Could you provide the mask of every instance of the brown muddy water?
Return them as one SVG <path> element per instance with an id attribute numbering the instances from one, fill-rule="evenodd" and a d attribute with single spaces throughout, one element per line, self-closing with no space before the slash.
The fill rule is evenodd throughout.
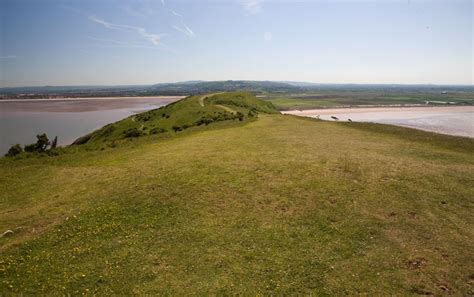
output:
<path id="1" fill-rule="evenodd" d="M 37 134 L 46 133 L 51 138 L 58 136 L 58 145 L 68 145 L 81 136 L 89 133 L 107 124 L 120 120 L 136 113 L 157 108 L 178 100 L 183 97 L 172 97 L 148 97 L 98 98 L 60 99 L 4 100 L 0 100 L 0 154 L 5 154 L 10 146 L 17 143 L 24 145 L 35 142 Z"/>

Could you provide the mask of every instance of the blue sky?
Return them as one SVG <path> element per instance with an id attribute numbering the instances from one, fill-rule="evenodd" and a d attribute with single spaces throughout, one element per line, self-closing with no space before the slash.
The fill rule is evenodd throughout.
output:
<path id="1" fill-rule="evenodd" d="M 326 83 L 392 83 L 473 84 L 473 2 L 460 0 L 432 1 L 425 0 L 375 1 L 338 0 L 302 1 L 216 0 L 212 1 L 170 0 L 133 0 L 123 1 L 101 0 L 0 0 L 0 86 L 147 84 L 191 80 L 224 80 L 231 79 L 304 81 Z"/>

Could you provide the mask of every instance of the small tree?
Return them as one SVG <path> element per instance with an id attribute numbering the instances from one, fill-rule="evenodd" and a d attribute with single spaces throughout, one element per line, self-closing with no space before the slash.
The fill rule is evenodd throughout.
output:
<path id="1" fill-rule="evenodd" d="M 40 135 L 37 135 L 36 150 L 36 151 L 40 152 L 44 152 L 50 144 L 50 142 L 46 134 L 44 133 Z"/>
<path id="2" fill-rule="evenodd" d="M 20 144 L 14 144 L 16 145 L 12 145 L 5 156 L 9 157 L 13 157 L 23 152 L 23 149 Z"/>
<path id="3" fill-rule="evenodd" d="M 51 149 L 55 149 L 57 146 L 57 141 L 58 139 L 56 135 L 55 137 L 51 143 Z"/>

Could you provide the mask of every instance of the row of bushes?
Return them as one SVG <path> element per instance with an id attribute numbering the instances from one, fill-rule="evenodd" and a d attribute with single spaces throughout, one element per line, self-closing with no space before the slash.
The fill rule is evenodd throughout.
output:
<path id="1" fill-rule="evenodd" d="M 57 147 L 57 135 L 51 142 L 45 133 L 37 135 L 37 139 L 36 143 L 29 144 L 24 146 L 24 148 L 19 144 L 12 145 L 5 156 L 9 157 L 13 157 L 18 155 L 23 152 L 32 153 L 40 153 L 52 150 Z"/>
<path id="2" fill-rule="evenodd" d="M 245 117 L 244 113 L 238 112 L 234 114 L 227 112 L 220 112 L 214 115 L 207 115 L 203 116 L 197 121 L 191 125 L 185 124 L 181 126 L 176 125 L 172 126 L 172 130 L 176 133 L 185 130 L 190 127 L 196 126 L 207 125 L 211 123 L 229 120 L 236 120 L 243 121 Z M 122 132 L 125 138 L 134 138 L 141 137 L 147 134 L 143 131 L 147 128 L 145 126 L 144 129 L 140 130 L 137 128 L 131 128 L 127 130 Z M 169 132 L 163 128 L 155 127 L 149 131 L 149 135 L 159 134 Z M 250 117 L 256 117 L 256 112 L 251 110 L 247 116 Z M 144 117 L 142 120 L 146 121 Z"/>
<path id="3" fill-rule="evenodd" d="M 210 123 L 223 121 L 230 120 L 234 120 L 238 119 L 239 121 L 243 121 L 245 117 L 243 113 L 239 112 L 235 113 L 236 114 L 225 112 L 223 113 L 219 112 L 218 114 L 214 115 L 206 115 L 202 117 L 192 125 L 174 126 L 172 128 L 174 132 L 177 132 L 185 130 L 190 127 L 194 126 L 209 125 Z M 248 116 L 250 117 L 254 117 L 255 113 L 249 112 Z"/>

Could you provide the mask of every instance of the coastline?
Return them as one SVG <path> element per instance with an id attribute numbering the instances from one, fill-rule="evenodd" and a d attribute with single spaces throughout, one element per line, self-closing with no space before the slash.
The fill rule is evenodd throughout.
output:
<path id="1" fill-rule="evenodd" d="M 3 114 L 11 112 L 64 112 L 83 112 L 105 110 L 125 109 L 148 110 L 150 106 L 159 106 L 166 105 L 181 99 L 181 96 L 157 96 L 153 97 L 124 97 L 88 98 L 56 99 L 28 99 L 0 100 L 5 102 L 1 103 L 0 104 L 1 109 L 0 114 Z"/>
<path id="2" fill-rule="evenodd" d="M 385 124 L 416 129 L 424 131 L 455 136 L 474 138 L 474 106 L 427 106 L 425 107 L 389 107 L 330 109 L 322 109 L 302 110 L 284 111 L 282 114 L 316 118 L 324 121 L 361 122 Z"/>
<path id="3" fill-rule="evenodd" d="M 416 111 L 420 112 L 425 111 L 440 111 L 440 110 L 448 112 L 474 112 L 474 105 L 456 106 L 388 106 L 384 106 L 375 106 L 371 107 L 365 106 L 354 107 L 354 106 L 349 107 L 327 108 L 316 109 L 296 110 L 291 110 L 281 111 L 282 114 L 288 114 L 302 116 L 311 116 L 324 115 L 338 113 L 362 113 L 378 111 L 379 112 L 410 111 Z"/>
<path id="4" fill-rule="evenodd" d="M 0 99 L 0 102 L 43 102 L 72 101 L 95 100 L 117 100 L 140 99 L 151 99 L 174 100 L 179 100 L 187 96 L 119 96 L 117 97 L 83 97 L 79 98 L 75 97 L 57 98 L 53 98 L 49 99 L 50 98 L 27 99 Z"/>

